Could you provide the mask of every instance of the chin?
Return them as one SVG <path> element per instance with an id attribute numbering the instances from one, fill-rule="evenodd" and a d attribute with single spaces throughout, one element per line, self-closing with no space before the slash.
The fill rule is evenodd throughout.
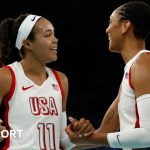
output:
<path id="1" fill-rule="evenodd" d="M 110 52 L 117 53 L 121 53 L 119 51 L 115 49 L 116 50 L 112 49 L 109 49 Z"/>
<path id="2" fill-rule="evenodd" d="M 48 63 L 57 61 L 57 56 L 56 58 L 52 58 L 48 60 Z"/>
<path id="3" fill-rule="evenodd" d="M 56 57 L 52 59 L 55 61 L 57 61 L 58 57 L 57 59 L 57 55 Z"/>
<path id="4" fill-rule="evenodd" d="M 109 51 L 112 52 L 116 52 L 116 49 L 111 46 L 109 46 Z"/>
<path id="5" fill-rule="evenodd" d="M 108 50 L 111 52 L 116 52 L 114 50 L 110 49 Z"/>
<path id="6" fill-rule="evenodd" d="M 112 52 L 114 52 L 112 48 L 109 47 L 109 51 Z"/>

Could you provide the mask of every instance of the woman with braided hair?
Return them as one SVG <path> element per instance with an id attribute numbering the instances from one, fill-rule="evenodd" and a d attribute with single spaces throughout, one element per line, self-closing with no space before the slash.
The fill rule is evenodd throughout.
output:
<path id="1" fill-rule="evenodd" d="M 126 150 L 136 149 L 140 149 L 144 150 L 145 148 L 150 147 L 150 83 L 150 54 L 149 50 L 146 50 L 146 39 L 150 32 L 150 6 L 142 1 L 131 1 L 120 6 L 111 13 L 109 25 L 106 31 L 109 41 L 109 48 L 110 52 L 115 52 L 120 53 L 125 63 L 124 73 L 120 88 L 118 95 L 111 105 L 107 111 L 99 128 L 90 137 L 83 137 L 79 139 L 77 135 L 71 130 L 69 125 L 66 130 L 73 143 L 83 145 L 84 148 L 88 147 L 92 147 L 107 146 L 114 148 L 120 148 Z"/>

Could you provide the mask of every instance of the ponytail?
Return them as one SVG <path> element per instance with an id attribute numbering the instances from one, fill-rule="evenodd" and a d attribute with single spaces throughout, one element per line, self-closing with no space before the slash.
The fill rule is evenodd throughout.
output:
<path id="1" fill-rule="evenodd" d="M 13 47 L 13 45 L 11 35 L 11 29 L 13 25 L 14 21 L 14 19 L 10 18 L 3 20 L 0 24 L 0 65 L 3 65 L 9 55 L 10 51 Z"/>
<path id="2" fill-rule="evenodd" d="M 17 49 L 15 45 L 16 41 L 17 33 L 18 35 L 18 30 L 22 22 L 29 14 L 23 14 L 18 17 L 19 18 L 14 19 L 12 18 L 8 18 L 4 20 L 0 23 L 0 67 L 3 66 L 12 50 L 13 48 L 13 54 L 15 51 L 19 53 L 20 51 L 20 55 L 22 58 L 26 55 L 25 54 L 23 47 L 19 52 Z M 28 38 L 32 39 L 33 37 L 33 32 L 31 32 Z"/>

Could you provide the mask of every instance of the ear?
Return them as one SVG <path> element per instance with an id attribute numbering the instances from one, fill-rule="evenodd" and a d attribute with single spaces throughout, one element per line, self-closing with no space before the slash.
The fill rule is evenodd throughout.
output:
<path id="1" fill-rule="evenodd" d="M 22 46 L 23 45 L 25 49 L 31 49 L 32 46 L 31 41 L 27 40 L 23 40 L 22 42 Z"/>
<path id="2" fill-rule="evenodd" d="M 131 22 L 129 20 L 125 20 L 124 22 L 123 20 L 122 27 L 122 33 L 126 33 L 129 29 L 131 25 Z"/>

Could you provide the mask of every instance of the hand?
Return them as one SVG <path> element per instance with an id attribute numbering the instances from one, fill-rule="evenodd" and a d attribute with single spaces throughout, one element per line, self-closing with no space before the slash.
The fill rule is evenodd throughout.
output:
<path id="1" fill-rule="evenodd" d="M 76 135 L 77 133 L 79 137 L 85 136 L 89 136 L 93 134 L 94 130 L 95 132 L 93 125 L 89 122 L 91 121 L 84 119 L 86 118 L 81 118 L 79 121 L 76 119 L 72 117 L 69 117 L 69 119 L 71 123 L 71 127 L 72 131 L 76 131 Z"/>
<path id="2" fill-rule="evenodd" d="M 1 125 L 3 122 L 0 118 L 0 142 L 4 141 L 3 140 L 3 138 L 1 136 L 1 132 L 2 130 L 6 130 L 6 127 Z"/>
<path id="3" fill-rule="evenodd" d="M 72 143 L 73 142 L 75 144 L 77 144 L 81 142 L 83 142 L 83 140 L 84 140 L 89 136 L 93 134 L 95 130 L 94 129 L 93 125 L 91 124 L 89 120 L 87 120 L 84 118 L 82 118 L 78 121 L 77 119 L 70 117 L 69 116 L 69 120 L 71 121 L 71 124 L 68 125 L 65 130 L 66 130 L 66 132 L 68 135 Z"/>
<path id="4" fill-rule="evenodd" d="M 77 131 L 73 131 L 72 124 L 68 125 L 65 129 L 65 130 L 69 137 L 71 142 L 75 144 L 81 144 L 84 137 L 85 139 L 85 136 L 80 136 L 79 138 L 79 133 L 78 135 Z"/>

